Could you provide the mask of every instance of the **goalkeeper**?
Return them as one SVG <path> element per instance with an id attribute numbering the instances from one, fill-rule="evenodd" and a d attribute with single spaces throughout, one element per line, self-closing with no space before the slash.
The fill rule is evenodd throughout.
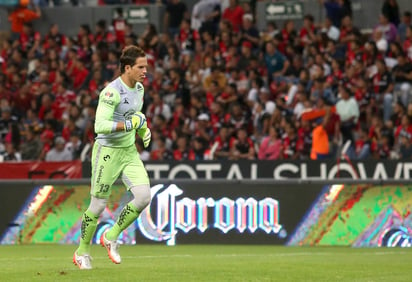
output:
<path id="1" fill-rule="evenodd" d="M 149 145 L 151 138 L 151 133 L 147 125 L 145 116 L 140 112 L 142 108 L 144 91 L 142 83 L 145 77 L 148 65 L 145 52 L 141 48 L 134 46 L 127 46 L 122 52 L 120 59 L 120 67 L 121 75 L 105 87 L 100 93 L 95 122 L 95 131 L 97 135 L 92 154 L 91 199 L 89 207 L 84 213 L 82 219 L 80 244 L 73 257 L 73 262 L 81 269 L 91 269 L 90 244 L 96 229 L 98 217 L 104 210 L 111 192 L 112 185 L 120 175 L 124 184 L 134 197 L 123 209 L 113 227 L 103 233 L 99 242 L 107 249 L 109 257 L 116 265 L 122 261 L 118 251 L 117 239 L 120 233 L 136 220 L 143 209 L 149 204 L 151 199 L 149 178 L 135 146 L 135 138 L 136 132 L 142 138 L 145 148 Z"/>

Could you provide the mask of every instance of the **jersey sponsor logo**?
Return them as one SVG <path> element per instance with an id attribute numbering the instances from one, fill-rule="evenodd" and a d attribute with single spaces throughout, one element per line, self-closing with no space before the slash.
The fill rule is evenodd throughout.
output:
<path id="1" fill-rule="evenodd" d="M 104 167 L 102 164 L 99 168 L 97 179 L 96 183 L 99 184 L 102 177 Z"/>
<path id="2" fill-rule="evenodd" d="M 113 97 L 113 93 L 109 92 L 106 92 L 105 95 L 105 97 L 112 98 Z"/>
<path id="3" fill-rule="evenodd" d="M 107 104 L 110 105 L 114 105 L 114 101 L 110 100 L 104 100 L 106 99 L 102 100 L 102 102 Z"/>

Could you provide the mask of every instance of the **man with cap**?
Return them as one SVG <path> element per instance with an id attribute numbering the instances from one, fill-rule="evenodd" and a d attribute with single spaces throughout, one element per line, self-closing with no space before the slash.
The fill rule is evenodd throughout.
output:
<path id="1" fill-rule="evenodd" d="M 65 148 L 65 143 L 66 143 L 63 137 L 59 136 L 55 138 L 55 139 L 53 148 L 49 151 L 47 153 L 45 159 L 45 161 L 49 162 L 58 161 L 71 161 L 72 159 L 72 155 L 71 151 Z"/>
<path id="2" fill-rule="evenodd" d="M 247 13 L 249 14 L 244 14 L 242 18 L 242 26 L 239 35 L 241 36 L 240 40 L 244 42 L 245 41 L 251 42 L 252 43 L 252 47 L 255 48 L 258 46 L 259 42 L 259 32 L 256 28 L 253 23 L 253 18 L 252 14 Z"/>
<path id="3" fill-rule="evenodd" d="M 249 41 L 243 41 L 242 44 L 241 50 L 241 54 L 238 61 L 237 65 L 238 69 L 243 70 L 248 70 L 250 67 L 250 62 L 254 57 L 252 53 L 252 43 Z"/>

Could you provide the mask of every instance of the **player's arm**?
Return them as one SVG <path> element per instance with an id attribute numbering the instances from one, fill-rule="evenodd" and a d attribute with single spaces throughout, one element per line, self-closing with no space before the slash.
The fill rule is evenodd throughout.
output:
<path id="1" fill-rule="evenodd" d="M 119 131 L 124 131 L 124 122 L 117 122 L 113 121 L 114 112 L 116 108 L 120 102 L 120 94 L 114 89 L 108 89 L 106 88 L 100 93 L 98 106 L 96 111 L 95 130 L 96 134 L 107 134 Z"/>

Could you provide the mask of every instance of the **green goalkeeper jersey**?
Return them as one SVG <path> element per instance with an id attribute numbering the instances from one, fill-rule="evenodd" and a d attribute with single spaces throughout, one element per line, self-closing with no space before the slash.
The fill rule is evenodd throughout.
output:
<path id="1" fill-rule="evenodd" d="M 119 77 L 110 83 L 100 92 L 98 105 L 96 113 L 95 128 L 95 132 L 97 133 L 96 142 L 104 146 L 113 147 L 128 147 L 134 144 L 136 131 L 134 130 L 128 132 L 124 131 L 118 132 L 115 131 L 117 122 L 123 122 L 136 112 L 141 111 L 143 104 L 144 88 L 141 83 L 136 83 L 134 88 L 128 87 Z"/>

